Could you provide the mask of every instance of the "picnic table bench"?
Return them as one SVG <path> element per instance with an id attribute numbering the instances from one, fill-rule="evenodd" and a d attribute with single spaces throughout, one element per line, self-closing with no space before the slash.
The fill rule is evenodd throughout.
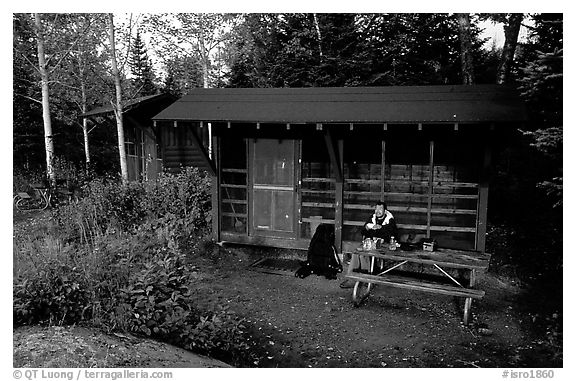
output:
<path id="1" fill-rule="evenodd" d="M 374 285 L 377 284 L 405 289 L 414 290 L 465 298 L 464 307 L 463 322 L 467 325 L 469 321 L 472 299 L 481 299 L 486 292 L 475 288 L 478 272 L 487 270 L 490 259 L 490 254 L 473 251 L 446 249 L 439 249 L 435 251 L 413 250 L 407 251 L 399 249 L 391 250 L 387 246 L 373 250 L 363 250 L 361 246 L 355 250 L 344 252 L 357 257 L 360 268 L 348 267 L 346 278 L 355 282 L 352 295 L 353 302 L 358 307 L 369 294 Z M 440 276 L 440 282 L 437 278 L 429 279 L 419 273 L 398 271 L 397 269 L 408 263 L 418 264 L 422 267 L 435 269 Z M 361 269 L 361 256 L 369 259 L 369 269 Z M 375 264 L 377 258 L 384 264 L 382 268 L 375 272 Z M 457 276 L 450 275 L 448 272 L 455 269 L 459 272 Z"/>

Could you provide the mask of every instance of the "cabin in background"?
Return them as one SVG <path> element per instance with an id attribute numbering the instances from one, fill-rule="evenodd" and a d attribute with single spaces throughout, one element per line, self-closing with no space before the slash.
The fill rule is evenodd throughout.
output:
<path id="1" fill-rule="evenodd" d="M 457 86 L 413 86 L 405 87 L 196 89 L 153 117 L 155 128 L 162 135 L 164 166 L 175 156 L 199 160 L 212 177 L 213 233 L 216 240 L 247 244 L 306 249 L 317 224 L 325 223 L 335 224 L 336 244 L 339 251 L 357 246 L 361 238 L 360 230 L 379 199 L 385 201 L 395 217 L 402 234 L 424 234 L 437 240 L 439 247 L 485 251 L 485 245 L 491 144 L 526 120 L 524 107 L 513 88 L 500 85 L 461 85 Z"/>
<path id="2" fill-rule="evenodd" d="M 153 126 L 152 117 L 175 101 L 176 97 L 166 94 L 159 94 L 132 99 L 126 102 L 123 106 L 124 138 L 127 157 L 128 179 L 132 181 L 139 181 L 154 180 L 164 169 L 169 170 L 180 165 L 180 163 L 174 163 L 173 155 L 166 160 L 165 155 L 166 148 L 162 142 L 173 142 L 168 133 L 164 136 Z M 112 105 L 108 105 L 94 109 L 80 116 L 88 118 L 97 125 L 103 125 L 116 131 L 116 122 Z M 194 165 L 199 163 L 184 161 L 184 165 Z M 168 154 L 170 155 L 172 146 L 168 146 Z"/>

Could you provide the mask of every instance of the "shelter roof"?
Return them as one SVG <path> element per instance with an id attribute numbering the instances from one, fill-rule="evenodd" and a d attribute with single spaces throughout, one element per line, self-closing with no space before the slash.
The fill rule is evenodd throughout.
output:
<path id="1" fill-rule="evenodd" d="M 334 88 L 234 88 L 194 89 L 152 118 L 156 120 L 176 120 L 277 123 L 406 123 L 498 122 L 523 121 L 527 119 L 524 105 L 513 87 L 501 85 L 443 85 L 437 86 L 346 87 Z"/>
<path id="2" fill-rule="evenodd" d="M 156 94 L 154 95 L 144 96 L 128 100 L 123 103 L 123 112 L 126 113 L 138 108 L 142 106 L 148 106 L 155 103 L 160 102 L 172 102 L 176 99 L 174 96 L 167 94 Z M 110 103 L 109 105 L 97 107 L 79 116 L 87 117 L 103 115 L 111 113 L 114 111 L 113 107 Z"/>

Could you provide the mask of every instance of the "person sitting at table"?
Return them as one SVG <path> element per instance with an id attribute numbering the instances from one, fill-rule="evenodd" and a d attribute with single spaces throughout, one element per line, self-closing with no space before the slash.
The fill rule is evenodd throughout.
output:
<path id="1" fill-rule="evenodd" d="M 398 237 L 398 233 L 396 223 L 393 215 L 387 208 L 386 202 L 378 201 L 375 207 L 375 211 L 365 224 L 361 232 L 363 240 L 367 238 L 376 239 L 381 239 L 386 243 L 390 242 L 391 237 Z"/>
<path id="2" fill-rule="evenodd" d="M 391 237 L 397 237 L 398 232 L 395 220 L 391 212 L 387 208 L 386 202 L 381 201 L 377 201 L 374 212 L 367 221 L 361 231 L 363 241 L 365 238 L 377 239 L 381 239 L 386 243 L 390 242 Z M 358 261 L 359 256 L 353 254 L 349 264 L 354 270 L 358 270 L 365 272 L 369 271 L 370 267 L 370 258 L 362 256 Z M 346 280 L 340 284 L 340 287 L 345 288 L 353 287 L 353 283 Z"/>

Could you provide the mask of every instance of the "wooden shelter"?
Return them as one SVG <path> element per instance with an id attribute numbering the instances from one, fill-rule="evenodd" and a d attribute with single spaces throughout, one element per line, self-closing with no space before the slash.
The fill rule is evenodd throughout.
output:
<path id="1" fill-rule="evenodd" d="M 127 157 L 128 179 L 132 181 L 139 180 L 153 180 L 157 178 L 158 174 L 165 170 L 171 170 L 177 168 L 180 163 L 176 164 L 169 160 L 165 160 L 161 133 L 153 127 L 152 117 L 178 99 L 168 94 L 158 94 L 128 100 L 123 106 L 124 137 Z M 116 127 L 116 122 L 112 105 L 106 105 L 89 111 L 80 116 L 91 119 L 96 125 L 103 124 Z M 201 165 L 201 162 L 191 162 L 186 165 Z"/>
<path id="2" fill-rule="evenodd" d="M 164 145 L 173 139 L 175 144 L 185 138 L 190 142 L 187 157 L 200 157 L 213 180 L 213 228 L 215 240 L 238 243 L 306 249 L 316 226 L 320 223 L 335 224 L 337 250 L 355 247 L 361 239 L 360 230 L 378 200 L 384 200 L 394 215 L 401 233 L 425 234 L 436 239 L 440 247 L 484 251 L 485 244 L 491 145 L 503 132 L 512 130 L 526 119 L 524 107 L 513 89 L 499 85 L 462 85 L 458 86 L 418 86 L 402 87 L 195 89 L 153 117 L 157 129 L 164 130 Z M 209 122 L 212 134 L 206 139 Z"/>

